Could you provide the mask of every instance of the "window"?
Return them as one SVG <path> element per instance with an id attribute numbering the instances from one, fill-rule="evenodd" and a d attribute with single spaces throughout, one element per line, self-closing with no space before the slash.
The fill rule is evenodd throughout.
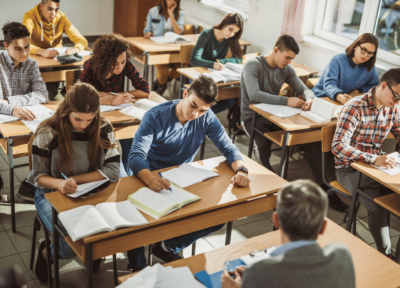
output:
<path id="1" fill-rule="evenodd" d="M 250 0 L 197 0 L 200 2 L 212 7 L 214 7 L 228 13 L 239 13 L 246 19 L 249 12 L 249 8 Z"/>
<path id="2" fill-rule="evenodd" d="M 400 34 L 400 1 L 392 0 L 328 0 L 324 1 L 319 1 L 317 12 L 317 18 L 315 23 L 314 32 L 315 35 L 328 40 L 348 47 L 358 36 L 364 33 L 373 33 L 379 40 L 379 45 L 378 58 L 385 61 L 395 64 L 400 65 Z"/>
<path id="3" fill-rule="evenodd" d="M 248 13 L 249 11 L 250 0 L 223 0 L 223 4 L 242 11 Z"/>

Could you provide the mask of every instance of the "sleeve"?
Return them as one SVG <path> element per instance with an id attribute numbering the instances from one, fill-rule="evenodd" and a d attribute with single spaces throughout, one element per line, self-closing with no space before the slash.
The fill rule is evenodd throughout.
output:
<path id="1" fill-rule="evenodd" d="M 152 32 L 152 21 L 151 10 L 149 10 L 149 11 L 146 18 L 146 26 L 143 32 L 143 34 L 145 34 L 149 32 Z"/>
<path id="2" fill-rule="evenodd" d="M 339 61 L 334 58 L 333 58 L 326 68 L 324 80 L 322 84 L 324 88 L 325 95 L 336 101 L 336 96 L 339 94 L 344 93 L 344 91 L 338 87 L 339 83 L 339 75 L 341 67 L 340 66 Z"/>
<path id="3" fill-rule="evenodd" d="M 301 95 L 305 97 L 303 99 L 307 100 L 310 98 L 314 98 L 315 96 L 314 92 L 311 91 L 300 79 L 297 75 L 293 67 L 289 66 L 288 67 L 288 76 L 286 80 L 286 84 L 287 82 L 291 88 L 292 87 L 299 95 Z"/>
<path id="4" fill-rule="evenodd" d="M 245 88 L 251 102 L 264 103 L 268 104 L 283 105 L 287 105 L 288 97 L 276 95 L 261 91 L 258 80 L 258 76 L 260 73 L 260 66 L 256 61 L 251 61 L 246 63 L 243 69 L 243 77 L 245 84 Z"/>
<path id="5" fill-rule="evenodd" d="M 31 36 L 34 28 L 34 21 L 30 16 L 28 13 L 25 13 L 22 24 L 25 25 L 28 30 L 30 34 Z M 34 45 L 31 42 L 30 47 L 30 54 L 35 55 L 36 55 L 37 49 L 38 51 L 39 47 Z"/>
<path id="6" fill-rule="evenodd" d="M 132 146 L 129 155 L 128 160 L 129 166 L 135 176 L 142 170 L 145 169 L 151 170 L 149 166 L 144 159 L 146 159 L 155 135 L 156 135 L 156 128 L 155 126 L 156 120 L 153 114 L 149 110 L 144 116 L 137 131 L 133 140 Z"/>
<path id="7" fill-rule="evenodd" d="M 21 80 L 29 81 L 30 92 L 24 95 L 15 95 L 7 97 L 9 103 L 12 107 L 19 106 L 32 106 L 44 103 L 47 103 L 48 95 L 47 89 L 45 84 L 42 78 L 36 61 L 32 61 L 32 65 L 28 71 L 29 75 L 27 75 L 27 79 L 23 76 Z"/>
<path id="8" fill-rule="evenodd" d="M 242 58 L 233 57 L 229 58 L 219 59 L 220 63 L 225 64 L 229 62 L 231 63 L 235 63 L 239 64 L 242 63 L 243 58 L 242 60 Z"/>
<path id="9" fill-rule="evenodd" d="M 115 182 L 119 180 L 120 176 L 120 155 L 116 146 L 115 148 L 107 149 L 105 156 L 104 164 L 102 168 L 98 169 L 98 171 L 104 176 L 102 177 L 108 178 L 111 182 Z M 113 130 L 112 131 L 108 133 L 108 138 L 111 144 L 112 143 L 116 143 Z"/>
<path id="10" fill-rule="evenodd" d="M 39 177 L 44 176 L 49 176 L 53 177 L 51 174 L 51 161 L 52 151 L 47 148 L 47 147 L 52 140 L 54 136 L 51 132 L 46 132 L 48 133 L 43 133 L 36 135 L 33 141 L 32 146 L 31 161 L 32 159 L 32 168 L 27 180 L 27 181 L 33 185 L 35 185 Z"/>
<path id="11" fill-rule="evenodd" d="M 128 66 L 126 66 L 128 70 L 126 75 L 131 81 L 133 86 L 136 90 L 140 90 L 146 93 L 149 93 L 149 86 L 147 82 L 144 78 L 140 76 L 139 72 L 131 61 L 128 58 L 127 65 Z"/>
<path id="12" fill-rule="evenodd" d="M 210 123 L 207 130 L 207 136 L 211 139 L 218 149 L 226 158 L 230 167 L 232 163 L 238 160 L 244 161 L 239 150 L 232 142 L 232 141 L 228 136 L 224 128 L 221 124 L 218 119 L 210 109 L 207 121 Z"/>
<path id="13" fill-rule="evenodd" d="M 93 70 L 91 67 L 90 62 L 89 60 L 84 62 L 84 68 L 80 75 L 79 80 L 82 82 L 92 84 L 92 80 L 94 76 L 93 75 Z"/>
<path id="14" fill-rule="evenodd" d="M 363 152 L 355 148 L 350 145 L 351 140 L 355 133 L 356 129 L 360 122 L 360 116 L 355 107 L 349 105 L 345 105 L 339 115 L 336 131 L 333 139 L 332 146 L 332 153 L 337 157 L 344 160 L 357 162 L 361 162 L 373 165 L 376 160 L 376 155 Z"/>
<path id="15" fill-rule="evenodd" d="M 215 61 L 211 61 L 205 60 L 202 57 L 204 50 L 204 48 L 209 41 L 210 40 L 207 34 L 204 30 L 200 35 L 194 48 L 193 49 L 191 57 L 190 62 L 193 67 L 198 67 L 213 68 L 214 62 Z"/>
<path id="16" fill-rule="evenodd" d="M 361 93 L 365 93 L 367 92 L 373 87 L 377 86 L 379 83 L 377 71 L 375 65 L 372 71 L 371 70 L 370 76 L 364 86 L 359 89 L 358 89 Z"/>
<path id="17" fill-rule="evenodd" d="M 64 32 L 75 45 L 75 47 L 78 47 L 80 51 L 83 51 L 87 46 L 88 48 L 88 42 L 85 37 L 82 36 L 82 35 L 77 29 L 68 19 L 64 14 L 65 19 L 64 28 Z"/>
<path id="18" fill-rule="evenodd" d="M 180 28 L 182 32 L 180 33 L 183 34 L 184 32 L 184 14 L 182 10 L 181 10 L 179 14 L 180 14 L 179 19 L 178 18 L 177 23 Z"/>

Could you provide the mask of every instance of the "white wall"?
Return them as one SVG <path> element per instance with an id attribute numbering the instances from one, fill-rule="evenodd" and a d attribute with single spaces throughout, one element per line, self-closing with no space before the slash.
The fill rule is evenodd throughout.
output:
<path id="1" fill-rule="evenodd" d="M 104 34 L 113 31 L 114 0 L 60 0 L 60 11 L 62 11 L 72 23 L 83 35 L 87 36 Z M 0 27 L 7 21 L 23 22 L 22 21 L 24 14 L 40 2 L 40 0 L 0 0 Z M 0 29 L 0 39 L 4 39 L 4 35 Z"/>

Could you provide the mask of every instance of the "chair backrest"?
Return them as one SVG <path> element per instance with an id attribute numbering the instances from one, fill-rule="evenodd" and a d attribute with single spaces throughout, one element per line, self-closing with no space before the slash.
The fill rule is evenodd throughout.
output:
<path id="1" fill-rule="evenodd" d="M 194 25 L 184 25 L 184 29 L 183 34 L 198 34 L 202 32 L 203 28 L 202 26 Z"/>
<path id="2" fill-rule="evenodd" d="M 28 155 L 29 167 L 29 171 L 33 170 L 32 169 L 32 146 L 35 135 L 36 134 L 33 134 L 28 142 Z"/>
<path id="3" fill-rule="evenodd" d="M 322 152 L 325 153 L 330 152 L 332 148 L 332 143 L 333 139 L 336 129 L 336 124 L 334 124 L 322 128 L 321 131 L 321 138 Z"/>
<path id="4" fill-rule="evenodd" d="M 82 71 L 81 69 L 77 69 L 77 70 L 70 71 L 66 71 L 66 90 L 68 93 L 69 88 L 73 86 L 79 79 L 80 75 Z"/>
<path id="5" fill-rule="evenodd" d="M 181 45 L 180 50 L 180 61 L 183 66 L 185 64 L 190 65 L 190 60 L 193 48 L 194 48 L 194 45 Z"/>
<path id="6" fill-rule="evenodd" d="M 252 53 L 246 54 L 243 56 L 243 60 L 242 63 L 245 64 L 246 62 L 247 61 L 253 58 L 261 55 L 260 53 L 256 52 Z"/>

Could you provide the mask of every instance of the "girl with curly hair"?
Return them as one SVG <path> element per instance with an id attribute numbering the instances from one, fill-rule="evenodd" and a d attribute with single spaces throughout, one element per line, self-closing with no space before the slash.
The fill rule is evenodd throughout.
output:
<path id="1" fill-rule="evenodd" d="M 115 34 L 107 34 L 98 38 L 94 45 L 93 54 L 91 58 L 84 63 L 84 69 L 81 74 L 80 78 L 81 82 L 85 82 L 94 86 L 99 93 L 100 97 L 100 104 L 105 105 L 119 105 L 128 102 L 135 102 L 134 98 L 147 98 L 149 94 L 149 88 L 148 84 L 140 75 L 138 71 L 130 59 L 131 55 L 129 42 Z M 132 143 L 132 139 L 120 140 L 122 151 L 122 163 L 127 175 L 132 175 L 128 166 L 128 156 Z M 133 87 L 137 90 L 124 92 L 125 76 L 131 80 Z M 109 92 L 119 93 L 118 97 Z"/>
<path id="2" fill-rule="evenodd" d="M 146 20 L 146 26 L 144 30 L 144 37 L 148 39 L 154 36 L 162 36 L 167 32 L 173 32 L 177 34 L 182 34 L 184 30 L 183 23 L 184 25 L 184 13 L 180 9 L 180 0 L 160 0 L 159 4 L 149 10 Z M 157 79 L 153 84 L 152 90 L 156 91 L 159 95 L 163 94 L 167 87 L 167 82 L 173 80 L 171 79 L 179 78 L 180 74 L 176 72 L 176 69 L 181 67 L 179 63 L 173 64 L 155 65 L 157 69 Z"/>

